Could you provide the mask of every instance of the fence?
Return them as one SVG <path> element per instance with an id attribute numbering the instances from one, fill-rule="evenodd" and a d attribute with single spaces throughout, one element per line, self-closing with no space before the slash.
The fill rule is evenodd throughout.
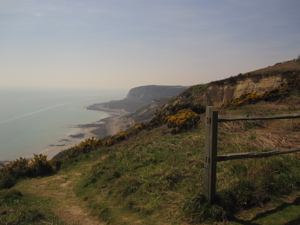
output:
<path id="1" fill-rule="evenodd" d="M 253 152 L 249 153 L 235 153 L 224 155 L 217 156 L 217 146 L 218 126 L 218 122 L 224 122 L 246 120 L 266 120 L 281 119 L 300 118 L 300 113 L 262 116 L 244 116 L 225 118 L 218 118 L 218 111 L 212 106 L 206 106 L 206 131 L 204 163 L 204 194 L 210 203 L 214 200 L 216 193 L 216 174 L 217 162 L 231 160 L 235 159 L 254 158 L 258 158 L 267 157 L 275 155 L 291 153 L 300 151 L 300 147 L 294 148 L 295 149 L 282 150 L 267 152 L 261 152 L 257 153 Z"/>

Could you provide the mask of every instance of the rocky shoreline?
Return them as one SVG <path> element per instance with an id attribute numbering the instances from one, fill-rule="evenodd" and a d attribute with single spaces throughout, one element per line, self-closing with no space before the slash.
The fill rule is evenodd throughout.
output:
<path id="1" fill-rule="evenodd" d="M 109 114 L 108 117 L 92 123 L 86 124 L 82 124 L 78 125 L 73 129 L 78 129 L 78 131 L 72 134 L 70 134 L 66 137 L 59 140 L 59 143 L 50 144 L 48 149 L 40 153 L 47 155 L 49 160 L 57 154 L 62 151 L 72 147 L 88 138 L 103 138 L 107 136 L 110 136 L 122 131 L 124 127 L 119 122 L 121 117 L 128 113 L 127 111 L 118 109 L 112 109 L 100 106 L 102 104 L 94 104 L 98 107 L 88 107 L 87 110 L 93 110 L 105 112 Z"/>
<path id="2" fill-rule="evenodd" d="M 86 109 L 91 110 L 93 110 L 105 112 L 109 114 L 109 116 L 105 118 L 94 123 L 81 125 L 78 125 L 78 127 L 83 128 L 95 128 L 91 130 L 92 131 L 90 132 L 97 136 L 95 137 L 102 138 L 108 136 L 113 135 L 123 130 L 123 128 L 124 128 L 120 122 L 120 118 L 125 115 L 129 113 L 129 112 L 123 109 L 113 109 L 105 107 L 100 104 L 96 104 L 91 106 L 90 106 Z"/>

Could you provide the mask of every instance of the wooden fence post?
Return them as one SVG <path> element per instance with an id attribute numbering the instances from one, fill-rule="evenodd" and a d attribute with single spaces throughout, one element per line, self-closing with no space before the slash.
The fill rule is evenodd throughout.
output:
<path id="1" fill-rule="evenodd" d="M 212 106 L 207 106 L 206 109 L 206 133 L 204 163 L 204 194 L 209 202 L 212 203 L 214 200 L 216 192 L 216 176 L 217 154 L 217 145 L 218 123 L 218 111 Z"/>

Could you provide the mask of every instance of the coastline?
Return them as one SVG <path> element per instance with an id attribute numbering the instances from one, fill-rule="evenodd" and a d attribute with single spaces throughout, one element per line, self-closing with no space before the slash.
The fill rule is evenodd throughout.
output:
<path id="1" fill-rule="evenodd" d="M 86 124 L 80 124 L 76 126 L 73 130 L 60 140 L 58 144 L 52 144 L 45 150 L 40 152 L 39 154 L 46 154 L 48 159 L 52 159 L 55 155 L 62 151 L 73 147 L 88 138 L 102 138 L 108 136 L 113 135 L 121 131 L 122 131 L 122 127 L 119 123 L 121 117 L 129 112 L 125 110 L 119 109 L 113 109 L 104 107 L 99 104 L 95 107 L 91 108 L 90 106 L 85 109 L 89 110 L 93 110 L 100 111 L 104 112 L 108 114 L 108 116 L 98 121 Z"/>
<path id="2" fill-rule="evenodd" d="M 108 136 L 113 135 L 124 130 L 123 126 L 119 123 L 121 117 L 129 113 L 129 112 L 123 109 L 113 109 L 102 106 L 101 103 L 99 104 L 95 104 L 86 108 L 89 110 L 93 110 L 105 112 L 109 114 L 109 116 L 95 123 L 90 124 L 80 125 L 78 126 L 83 128 L 86 127 L 92 127 L 96 128 L 90 131 L 98 137 L 101 138 Z"/>
<path id="3" fill-rule="evenodd" d="M 67 134 L 61 139 L 57 142 L 59 143 L 51 144 L 48 147 L 48 148 L 40 152 L 39 154 L 43 154 L 48 156 L 47 157 L 48 159 L 52 159 L 55 155 L 62 151 L 70 148 L 73 147 L 88 138 L 96 137 L 95 136 L 91 131 L 93 130 L 90 128 L 81 128 L 75 127 Z"/>

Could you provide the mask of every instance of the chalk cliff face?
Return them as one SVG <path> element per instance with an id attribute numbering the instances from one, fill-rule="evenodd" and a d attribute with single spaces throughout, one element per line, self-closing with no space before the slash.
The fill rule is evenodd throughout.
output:
<path id="1" fill-rule="evenodd" d="M 97 104 L 89 108 L 92 109 L 108 109 L 112 110 L 115 109 L 124 111 L 116 123 L 119 130 L 113 132 L 120 132 L 135 125 L 137 123 L 149 121 L 155 115 L 162 118 L 165 116 L 171 115 L 177 111 L 184 108 L 192 108 L 195 112 L 203 110 L 205 106 L 212 106 L 219 107 L 244 94 L 249 92 L 261 95 L 266 92 L 282 86 L 290 80 L 295 78 L 299 79 L 300 75 L 300 62 L 295 60 L 282 63 L 278 63 L 273 66 L 239 75 L 225 79 L 204 84 L 195 85 L 188 88 L 180 86 L 158 86 L 152 85 L 139 87 L 131 89 L 125 99 L 118 101 L 113 101 L 106 103 Z"/>
<path id="2" fill-rule="evenodd" d="M 216 81 L 206 84 L 202 84 L 193 86 L 188 89 L 180 94 L 175 100 L 161 107 L 159 110 L 163 110 L 170 106 L 174 106 L 178 104 L 184 104 L 188 102 L 194 104 L 200 104 L 204 106 L 210 105 L 212 106 L 219 107 L 233 99 L 240 97 L 243 93 L 251 92 L 260 95 L 267 91 L 277 88 L 285 83 L 290 79 L 300 77 L 300 62 L 293 60 L 270 67 L 248 73 L 242 74 L 222 80 Z"/>
<path id="3" fill-rule="evenodd" d="M 114 101 L 103 103 L 95 104 L 89 107 L 89 109 L 100 110 L 104 108 L 113 110 L 116 109 L 120 110 L 124 110 L 128 112 L 134 112 L 139 109 L 150 104 L 155 99 L 163 98 L 168 97 L 175 97 L 183 91 L 189 87 L 179 86 L 167 86 L 149 85 L 147 86 L 142 86 L 131 89 L 127 95 L 127 97 L 122 100 Z"/>
<path id="4" fill-rule="evenodd" d="M 249 92 L 255 93 L 260 95 L 264 93 L 265 91 L 270 90 L 276 88 L 286 81 L 288 77 L 281 74 L 276 75 L 266 76 L 243 76 L 239 77 L 231 78 L 225 80 L 213 82 L 207 85 L 205 89 L 197 95 L 197 93 L 194 97 L 194 101 L 199 104 L 206 105 L 213 105 L 219 108 L 223 104 L 235 98 L 239 97 L 243 94 Z M 184 98 L 184 94 L 182 97 Z"/>
<path id="5" fill-rule="evenodd" d="M 128 94 L 126 98 L 127 99 L 138 99 L 149 103 L 154 99 L 159 98 L 172 96 L 176 96 L 184 90 L 188 88 L 187 87 L 181 86 L 173 86 L 153 85 L 149 85 L 147 86 L 142 86 L 134 88 L 131 89 Z"/>

